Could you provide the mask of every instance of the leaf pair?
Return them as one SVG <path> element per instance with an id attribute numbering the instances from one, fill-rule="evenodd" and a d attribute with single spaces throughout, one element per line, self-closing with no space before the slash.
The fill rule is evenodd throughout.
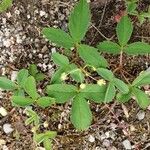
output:
<path id="1" fill-rule="evenodd" d="M 86 99 L 89 99 L 99 103 L 102 102 L 101 95 L 104 95 L 105 90 L 105 86 L 101 86 L 101 87 L 96 84 L 97 85 L 85 85 L 85 88 L 79 90 L 79 89 L 72 85 L 62 84 L 56 84 L 52 85 L 49 85 L 47 88 L 47 92 L 50 97 L 54 97 L 55 98 L 57 103 L 64 103 L 71 99 L 73 100 L 72 104 L 71 113 L 71 121 L 75 127 L 79 130 L 83 130 L 87 129 L 90 125 L 92 120 L 92 114 L 88 103 Z"/>
<path id="2" fill-rule="evenodd" d="M 119 79 L 115 78 L 112 72 L 109 70 L 102 68 L 98 68 L 97 71 L 100 76 L 106 80 L 109 81 L 108 86 L 107 86 L 104 98 L 104 102 L 107 103 L 112 101 L 116 95 L 116 88 L 121 92 L 125 94 L 129 92 L 129 88 L 128 87 L 124 82 Z"/>
<path id="3" fill-rule="evenodd" d="M 85 35 L 87 31 L 89 25 L 90 19 L 90 12 L 89 5 L 86 0 L 80 0 L 78 4 L 75 7 L 70 16 L 69 21 L 69 34 L 59 29 L 51 28 L 44 28 L 42 32 L 45 37 L 52 42 L 56 44 L 58 45 L 56 46 L 61 46 L 65 48 L 70 49 L 70 48 L 75 46 L 76 44 L 81 42 L 81 41 Z"/>
<path id="4" fill-rule="evenodd" d="M 13 96 L 12 99 L 14 104 L 19 106 L 24 107 L 34 104 L 35 102 L 40 106 L 44 108 L 50 106 L 55 102 L 54 98 L 48 97 L 40 97 L 40 96 L 37 92 L 36 88 L 36 84 L 35 79 L 31 76 L 29 76 L 25 81 L 25 83 L 21 81 L 24 81 L 20 79 L 22 78 L 19 78 L 19 84 L 20 82 L 22 86 L 22 82 L 23 84 L 25 92 L 29 95 L 29 97 L 21 96 Z M 21 76 L 24 77 L 26 76 Z M 23 77 L 22 79 L 24 79 Z"/>
<path id="5" fill-rule="evenodd" d="M 78 82 L 82 83 L 84 80 L 84 75 L 81 70 L 81 69 L 76 66 L 75 64 L 71 64 L 69 63 L 69 59 L 65 56 L 61 54 L 57 53 L 53 53 L 52 55 L 52 59 L 56 65 L 57 63 L 57 65 L 61 67 L 55 72 L 56 73 L 52 76 L 51 83 L 61 83 L 62 81 L 61 77 L 64 73 L 64 77 L 65 76 L 67 77 L 69 75 L 77 82 Z M 65 77 L 64 78 L 65 80 Z"/>
<path id="6" fill-rule="evenodd" d="M 128 43 L 129 39 L 130 40 L 133 30 L 133 26 L 131 21 L 128 17 L 127 15 L 125 16 L 123 16 L 120 21 L 117 25 L 116 31 L 118 39 L 119 44 L 109 41 L 100 42 L 98 46 L 98 49 L 101 51 L 114 54 L 118 54 L 122 51 L 128 54 L 132 55 L 136 55 L 141 54 L 141 55 L 145 54 L 150 53 L 150 45 L 146 43 L 142 42 L 136 42 L 129 44 Z"/>
<path id="7" fill-rule="evenodd" d="M 137 102 L 140 107 L 144 109 L 150 105 L 150 99 L 148 95 L 144 92 L 139 89 L 139 87 L 143 86 L 144 85 L 148 85 L 150 82 L 150 73 L 149 71 L 145 71 L 141 73 L 133 82 L 128 93 L 127 94 L 119 93 L 117 96 L 118 101 L 122 102 L 126 102 L 130 100 L 132 97 L 133 96 L 135 97 Z"/>
<path id="8" fill-rule="evenodd" d="M 46 131 L 45 133 L 41 133 L 39 134 L 35 133 L 33 138 L 36 143 L 37 141 L 37 144 L 43 143 L 43 145 L 45 149 L 46 150 L 52 150 L 52 139 L 56 137 L 57 133 L 54 131 Z"/>

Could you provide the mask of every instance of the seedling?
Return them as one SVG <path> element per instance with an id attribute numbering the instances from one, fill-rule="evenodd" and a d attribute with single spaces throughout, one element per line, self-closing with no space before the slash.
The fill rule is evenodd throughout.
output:
<path id="1" fill-rule="evenodd" d="M 26 125 L 30 125 L 29 124 L 33 125 L 33 126 L 32 130 L 34 135 L 33 134 L 33 139 L 37 144 L 38 145 L 42 143 L 43 143 L 43 145 L 45 149 L 46 150 L 52 150 L 52 140 L 56 137 L 57 133 L 54 131 L 46 131 L 43 133 L 38 133 L 39 131 L 38 132 L 40 125 L 40 120 L 39 115 L 30 108 L 27 108 L 26 111 L 26 113 L 29 117 L 25 122 Z"/>
<path id="2" fill-rule="evenodd" d="M 99 43 L 98 46 L 97 46 L 100 52 L 104 52 L 114 54 L 120 54 L 120 66 L 118 67 L 122 68 L 123 64 L 122 60 L 123 58 L 123 53 L 127 53 L 129 55 L 140 55 L 149 54 L 150 52 L 150 45 L 144 42 L 139 42 L 129 43 L 129 41 L 133 32 L 133 26 L 130 18 L 126 15 L 124 16 L 123 16 L 117 26 L 116 31 L 117 36 L 118 40 L 118 42 L 117 43 L 110 41 L 104 41 Z"/>
<path id="3" fill-rule="evenodd" d="M 140 12 L 140 13 L 136 10 L 138 5 L 137 6 L 137 2 L 140 0 L 126 0 L 126 10 L 128 14 L 133 16 L 137 16 L 138 19 L 141 25 L 142 24 L 147 20 L 145 19 L 149 19 L 150 21 L 150 7 L 148 11 L 149 12 Z"/>
<path id="4" fill-rule="evenodd" d="M 41 97 L 38 93 L 36 89 L 36 82 L 34 78 L 35 77 L 30 76 L 27 69 L 23 69 L 19 71 L 17 77 L 17 81 L 15 82 L 13 82 L 5 77 L 0 77 L 0 88 L 4 89 L 5 90 L 9 90 L 13 92 L 12 101 L 13 105 L 18 106 L 25 107 L 30 105 L 37 104 L 39 106 L 43 108 L 48 107 L 55 103 L 55 102 L 54 98 L 46 97 L 48 96 L 43 96 Z"/>

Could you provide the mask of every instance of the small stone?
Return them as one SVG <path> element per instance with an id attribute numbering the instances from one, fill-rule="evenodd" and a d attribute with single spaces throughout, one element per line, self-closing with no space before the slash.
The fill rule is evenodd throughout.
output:
<path id="1" fill-rule="evenodd" d="M 62 129 L 62 124 L 58 124 L 58 128 L 59 130 Z"/>
<path id="2" fill-rule="evenodd" d="M 3 125 L 3 129 L 6 134 L 9 134 L 14 131 L 14 130 L 11 125 L 12 124 L 7 124 L 7 123 Z"/>
<path id="3" fill-rule="evenodd" d="M 141 110 L 137 113 L 137 117 L 139 121 L 143 120 L 145 116 L 145 112 L 142 110 Z"/>
<path id="4" fill-rule="evenodd" d="M 38 147 L 34 150 L 45 150 L 45 148 L 43 147 Z"/>
<path id="5" fill-rule="evenodd" d="M 2 149 L 3 150 L 9 150 L 7 146 L 5 144 Z"/>
<path id="6" fill-rule="evenodd" d="M 56 48 L 52 48 L 51 51 L 53 53 L 57 52 L 56 51 Z"/>
<path id="7" fill-rule="evenodd" d="M 7 112 L 5 108 L 4 107 L 0 107 L 0 113 L 2 116 L 6 116 L 7 114 Z"/>
<path id="8" fill-rule="evenodd" d="M 90 135 L 88 139 L 90 143 L 91 141 L 91 143 L 95 142 L 95 137 L 91 135 Z"/>
<path id="9" fill-rule="evenodd" d="M 2 139 L 0 139 L 0 146 L 7 144 L 6 143 L 6 141 Z"/>
<path id="10" fill-rule="evenodd" d="M 15 81 L 17 77 L 18 72 L 16 71 L 12 71 L 11 77 L 11 81 Z"/>
<path id="11" fill-rule="evenodd" d="M 46 15 L 46 12 L 41 10 L 40 13 L 41 18 L 42 17 Z"/>
<path id="12" fill-rule="evenodd" d="M 102 146 L 109 147 L 110 147 L 110 143 L 111 144 L 109 140 L 105 139 L 102 144 L 104 145 Z"/>
<path id="13" fill-rule="evenodd" d="M 46 120 L 43 124 L 43 125 L 46 129 L 49 125 L 47 121 Z"/>
<path id="14" fill-rule="evenodd" d="M 124 140 L 122 143 L 125 149 L 127 150 L 131 150 L 132 148 L 131 144 L 129 140 Z"/>
<path id="15" fill-rule="evenodd" d="M 4 41 L 3 40 L 3 45 L 6 47 L 10 47 L 11 45 L 11 41 L 12 40 L 8 39 Z"/>

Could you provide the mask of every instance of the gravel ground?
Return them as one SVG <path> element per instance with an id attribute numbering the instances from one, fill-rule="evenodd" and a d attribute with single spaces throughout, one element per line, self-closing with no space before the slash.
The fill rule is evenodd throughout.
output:
<path id="1" fill-rule="evenodd" d="M 37 64 L 39 69 L 50 77 L 54 71 L 55 67 L 50 58 L 52 52 L 59 51 L 62 51 L 53 44 L 46 41 L 41 34 L 41 30 L 43 27 L 50 26 L 62 28 L 63 30 L 67 31 L 68 16 L 72 7 L 75 5 L 76 0 L 40 0 L 14 0 L 13 7 L 6 12 L 7 13 L 0 14 L 0 74 L 5 75 L 14 80 L 19 69 L 26 68 L 33 63 Z M 81 133 L 75 131 L 69 120 L 70 103 L 55 106 L 50 109 L 43 110 L 35 108 L 39 113 L 43 122 L 47 121 L 49 124 L 47 128 L 41 127 L 41 131 L 46 129 L 58 131 L 58 135 L 54 141 L 53 140 L 54 149 L 65 150 L 116 150 L 133 149 L 137 150 L 146 149 L 146 150 L 150 149 L 150 123 L 149 110 L 142 111 L 132 100 L 129 104 L 123 105 L 113 103 L 108 106 L 91 104 L 91 108 L 93 113 L 93 122 L 89 130 Z M 10 99 L 11 93 L 7 93 L 0 91 L 0 107 L 4 107 L 10 114 L 2 124 L 0 122 L 0 149 L 5 150 L 35 150 L 35 144 L 32 140 L 32 136 L 31 127 L 24 125 L 24 122 L 27 117 L 22 109 L 17 108 L 14 110 L 11 105 Z M 123 1 L 119 0 L 108 0 L 104 16 L 102 16 L 105 8 L 105 1 L 96 0 L 91 2 L 92 14 L 92 23 L 96 28 L 100 28 L 103 33 L 109 37 L 113 36 L 114 34 L 116 24 L 113 19 L 114 15 L 118 13 L 119 9 L 123 9 Z M 130 74 L 137 74 L 148 67 L 150 60 L 148 56 L 142 57 L 130 58 L 130 64 L 139 61 L 138 65 L 142 63 L 142 67 L 135 65 L 131 67 L 127 64 L 127 69 L 130 68 Z M 102 38 L 93 27 L 91 27 L 84 42 L 94 45 L 99 41 L 103 40 L 103 36 Z M 140 30 L 141 32 L 135 35 L 132 40 L 139 40 L 143 36 L 147 37 L 150 33 L 150 24 L 146 23 L 142 27 L 136 26 L 136 31 Z M 116 58 L 111 57 L 110 62 L 116 62 Z M 39 85 L 39 89 L 43 87 L 45 85 Z M 5 117 L 0 116 L 0 120 Z M 150 41 L 148 37 L 146 41 Z M 136 73 L 132 71 L 136 69 Z M 97 37 L 94 36 L 96 32 Z"/>

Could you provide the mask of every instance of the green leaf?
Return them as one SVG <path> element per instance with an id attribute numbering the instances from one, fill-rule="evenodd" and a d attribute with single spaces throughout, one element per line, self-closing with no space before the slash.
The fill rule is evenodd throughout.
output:
<path id="1" fill-rule="evenodd" d="M 75 7 L 73 11 L 70 16 L 69 21 L 69 30 L 71 35 L 76 43 L 80 42 L 82 40 L 86 33 L 88 29 L 90 21 L 90 14 L 89 3 L 88 5 L 87 0 L 80 0 L 78 4 Z"/>
<path id="2" fill-rule="evenodd" d="M 69 73 L 73 79 L 77 82 L 83 83 L 81 82 L 83 82 L 85 78 L 84 79 L 84 75 L 81 70 L 82 69 L 80 69 L 74 64 L 70 64 L 70 70 L 66 73 Z"/>
<path id="3" fill-rule="evenodd" d="M 61 76 L 64 71 L 65 73 L 65 67 L 61 67 L 52 75 L 51 80 L 51 82 L 49 83 L 53 84 L 57 84 L 62 83 Z"/>
<path id="4" fill-rule="evenodd" d="M 102 85 L 104 86 L 100 86 L 96 84 L 87 84 L 85 88 L 80 90 L 80 94 L 83 94 L 81 95 L 87 99 L 92 100 L 97 103 L 100 103 L 104 101 L 105 94 L 106 90 L 106 86 Z"/>
<path id="5" fill-rule="evenodd" d="M 118 93 L 116 97 L 118 102 L 123 103 L 124 103 L 128 102 L 131 98 L 132 97 L 131 92 L 130 92 L 126 94 L 120 93 Z"/>
<path id="6" fill-rule="evenodd" d="M 65 65 L 69 65 L 69 61 L 67 57 L 61 54 L 57 53 L 53 53 L 52 55 L 52 59 L 54 62 L 56 64 L 62 67 L 67 66 Z"/>
<path id="7" fill-rule="evenodd" d="M 130 2 L 129 4 L 128 2 L 127 11 L 129 13 L 130 13 L 134 12 L 137 7 L 137 4 L 134 2 Z"/>
<path id="8" fill-rule="evenodd" d="M 114 81 L 114 83 L 117 88 L 121 93 L 126 94 L 129 92 L 129 88 L 127 84 L 125 84 L 122 80 L 115 78 Z"/>
<path id="9" fill-rule="evenodd" d="M 108 103 L 112 101 L 114 98 L 116 94 L 116 90 L 114 85 L 113 82 L 110 82 L 107 87 L 106 93 L 105 94 L 104 103 Z"/>
<path id="10" fill-rule="evenodd" d="M 42 107 L 43 108 L 49 107 L 50 106 L 55 103 L 55 99 L 50 97 L 42 97 L 40 98 L 36 101 L 38 105 Z"/>
<path id="11" fill-rule="evenodd" d="M 136 15 L 138 16 L 138 20 L 139 20 L 141 26 L 146 20 L 147 19 L 143 16 L 139 14 L 140 15 Z"/>
<path id="12" fill-rule="evenodd" d="M 122 47 L 126 45 L 130 39 L 131 36 L 133 31 L 133 26 L 131 20 L 127 17 L 129 16 L 123 16 L 120 21 L 117 25 L 116 32 L 117 32 L 117 36 L 119 41 L 119 43 Z"/>
<path id="13" fill-rule="evenodd" d="M 71 115 L 71 122 L 73 123 L 74 127 L 80 131 L 88 129 L 91 124 L 92 120 L 92 115 L 89 105 L 86 100 L 86 99 L 81 96 L 79 96 L 79 95 L 75 97 L 72 104 Z"/>
<path id="14" fill-rule="evenodd" d="M 120 46 L 116 43 L 109 41 L 102 41 L 104 42 L 100 42 L 97 47 L 98 47 L 98 48 L 100 52 L 104 52 L 114 54 L 119 54 L 121 50 Z"/>
<path id="15" fill-rule="evenodd" d="M 45 79 L 45 75 L 42 73 L 37 73 L 35 76 L 36 81 L 39 82 Z"/>
<path id="16" fill-rule="evenodd" d="M 14 91 L 13 94 L 15 96 L 24 96 L 25 94 L 23 89 L 18 89 Z"/>
<path id="17" fill-rule="evenodd" d="M 106 80 L 111 81 L 114 79 L 114 75 L 113 74 L 110 70 L 102 68 L 99 68 L 96 70 L 99 75 Z"/>
<path id="18" fill-rule="evenodd" d="M 52 150 L 52 140 L 50 139 L 45 140 L 43 141 L 43 145 L 45 149 L 46 150 Z"/>
<path id="19" fill-rule="evenodd" d="M 35 134 L 34 135 L 33 139 L 39 144 L 43 142 L 45 140 L 52 139 L 56 137 L 57 133 L 54 131 L 46 131 L 45 133 Z"/>
<path id="20" fill-rule="evenodd" d="M 146 18 L 150 18 L 150 11 L 148 12 L 141 12 L 141 14 L 140 15 Z"/>
<path id="21" fill-rule="evenodd" d="M 96 49 L 93 47 L 87 46 L 89 45 L 80 45 L 78 49 L 79 55 L 84 61 L 85 63 L 90 65 L 96 68 L 101 67 L 107 67 L 108 65 L 108 64 L 105 58 L 101 56 L 100 55 L 97 50 L 98 49 Z"/>
<path id="22" fill-rule="evenodd" d="M 136 88 L 133 88 L 132 91 L 134 95 L 136 98 L 136 100 L 138 104 L 141 108 L 145 109 L 150 105 L 150 101 L 149 96 L 142 91 Z"/>
<path id="23" fill-rule="evenodd" d="M 0 13 L 7 10 L 10 6 L 11 8 L 12 2 L 12 0 L 2 0 L 2 2 L 0 2 Z"/>
<path id="24" fill-rule="evenodd" d="M 61 47 L 68 48 L 68 49 L 72 47 L 74 47 L 74 42 L 72 38 L 71 38 L 69 34 L 68 34 L 62 30 L 61 29 L 49 28 L 44 28 L 42 32 L 45 37 L 50 41 L 56 44 Z"/>
<path id="25" fill-rule="evenodd" d="M 18 73 L 17 78 L 17 83 L 22 87 L 24 87 L 26 79 L 27 79 L 29 74 L 28 72 L 29 71 L 25 69 L 21 69 Z"/>
<path id="26" fill-rule="evenodd" d="M 12 98 L 12 102 L 21 107 L 25 107 L 33 104 L 34 102 L 34 100 L 30 98 L 21 96 L 13 96 Z"/>
<path id="27" fill-rule="evenodd" d="M 13 90 L 17 89 L 17 85 L 13 82 L 5 77 L 0 77 L 0 88 L 4 90 Z"/>
<path id="28" fill-rule="evenodd" d="M 35 100 L 39 97 L 39 93 L 38 95 L 36 88 L 36 83 L 34 77 L 30 76 L 31 77 L 28 77 L 25 83 L 25 84 L 24 88 L 26 93 L 33 99 Z"/>
<path id="29" fill-rule="evenodd" d="M 38 126 L 40 122 L 40 118 L 37 113 L 30 108 L 26 108 L 26 113 L 29 117 L 27 120 L 26 118 L 25 125 L 30 125 L 28 124 L 34 123 L 35 126 Z"/>
<path id="30" fill-rule="evenodd" d="M 57 104 L 58 103 L 64 103 L 75 96 L 77 93 L 77 89 L 76 87 L 72 85 L 62 84 L 55 84 L 47 86 L 47 92 L 49 96 L 55 98 Z"/>
<path id="31" fill-rule="evenodd" d="M 37 66 L 35 64 L 31 64 L 29 67 L 29 74 L 34 77 L 35 77 L 38 72 Z"/>
<path id="32" fill-rule="evenodd" d="M 150 84 L 150 71 L 143 71 L 145 72 L 141 72 L 137 78 L 133 81 L 132 86 L 135 86 L 136 87 Z"/>
<path id="33" fill-rule="evenodd" d="M 125 52 L 128 54 L 133 55 L 139 55 L 137 54 L 141 55 L 148 54 L 150 53 L 150 45 L 146 43 L 142 42 L 137 42 L 130 44 L 125 48 Z"/>

